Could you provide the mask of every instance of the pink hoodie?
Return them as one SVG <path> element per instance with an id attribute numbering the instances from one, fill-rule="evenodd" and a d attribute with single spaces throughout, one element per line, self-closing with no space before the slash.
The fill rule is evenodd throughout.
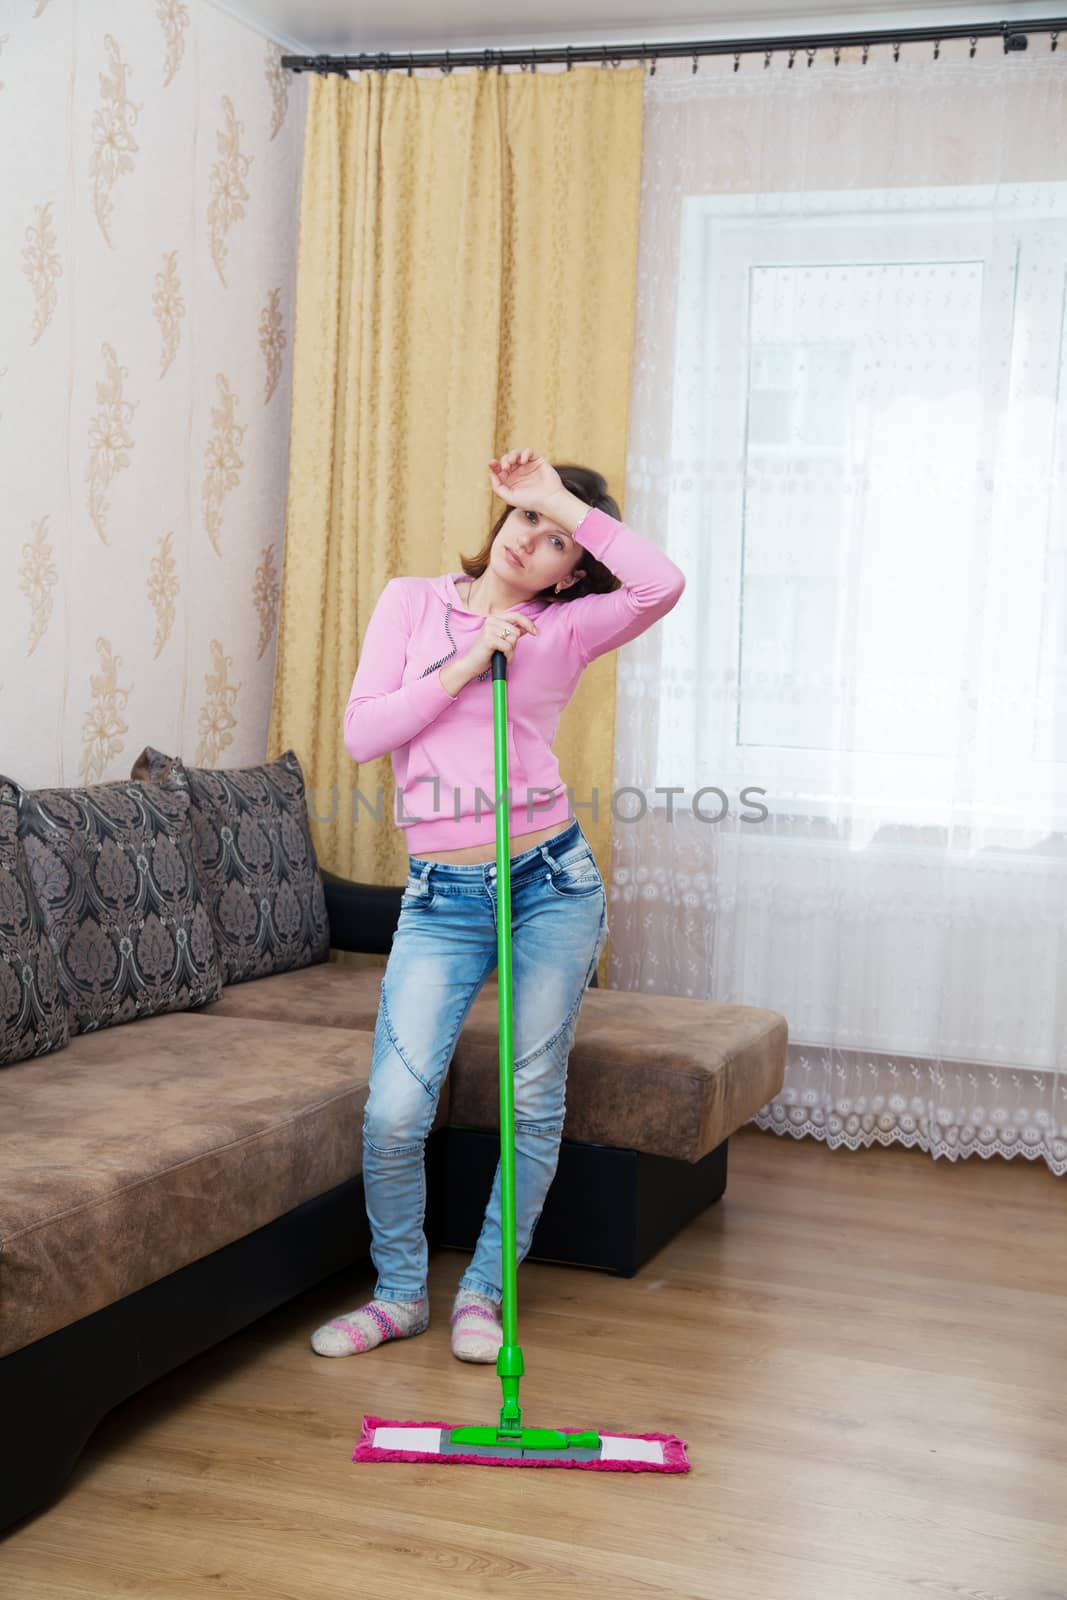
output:
<path id="1" fill-rule="evenodd" d="M 485 616 L 466 609 L 456 588 L 459 573 L 435 578 L 399 577 L 388 580 L 368 623 L 344 719 L 344 742 L 354 761 L 364 763 L 391 752 L 395 784 L 394 821 L 406 831 L 408 854 L 432 853 L 491 843 L 496 834 L 492 680 L 489 674 L 469 681 L 454 698 L 440 682 L 439 668 L 468 650 L 483 626 Z M 536 621 L 539 633 L 519 638 L 507 675 L 510 836 L 521 851 L 521 836 L 571 818 L 570 798 L 551 747 L 560 719 L 585 667 L 597 657 L 637 637 L 675 606 L 685 587 L 685 575 L 662 551 L 606 512 L 591 507 L 576 531 L 577 542 L 623 581 L 620 590 L 557 602 L 530 600 L 512 608 Z"/>

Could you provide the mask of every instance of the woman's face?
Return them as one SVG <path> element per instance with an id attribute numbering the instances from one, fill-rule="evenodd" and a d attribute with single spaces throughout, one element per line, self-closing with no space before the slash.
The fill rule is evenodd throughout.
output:
<path id="1" fill-rule="evenodd" d="M 496 574 L 512 586 L 528 589 L 532 595 L 557 584 L 563 589 L 580 580 L 585 573 L 580 567 L 572 574 L 580 553 L 580 547 L 571 535 L 537 511 L 513 507 L 493 540 L 490 555 L 490 565 Z M 512 552 L 523 565 L 518 567 L 509 557 L 507 551 Z"/>

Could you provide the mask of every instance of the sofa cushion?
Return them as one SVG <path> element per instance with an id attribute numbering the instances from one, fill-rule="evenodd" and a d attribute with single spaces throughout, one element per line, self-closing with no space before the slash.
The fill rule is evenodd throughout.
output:
<path id="1" fill-rule="evenodd" d="M 706 1156 L 775 1097 L 784 1083 L 788 1036 L 787 1019 L 772 1009 L 592 987 L 583 998 L 568 1074 L 565 1137 L 581 1142 L 608 1145 L 694 1162 Z M 450 1119 L 453 1124 L 486 1129 L 499 1128 L 497 990 L 483 991 L 472 1010 L 454 1058 Z"/>
<path id="2" fill-rule="evenodd" d="M 294 750 L 259 766 L 219 770 L 185 767 L 181 760 L 147 746 L 134 764 L 132 777 L 157 780 L 165 786 L 176 781 L 188 783 L 195 858 L 219 950 L 224 985 L 296 969 L 328 959 L 329 929 L 324 893 L 308 819 L 302 770 Z"/>
<path id="3" fill-rule="evenodd" d="M 202 1004 L 221 993 L 219 958 L 193 861 L 188 792 L 178 786 L 165 789 L 155 783 L 123 781 L 86 787 L 19 790 L 19 837 L 56 961 L 60 988 L 65 998 L 71 1035 Z"/>
<path id="4" fill-rule="evenodd" d="M 775 1097 L 784 1082 L 788 1031 L 785 1017 L 770 1009 L 590 987 L 583 997 L 569 1063 L 564 1137 L 577 1141 L 602 1144 L 694 1162 L 702 1158 Z M 206 1015 L 314 1022 L 336 1027 L 374 1029 L 383 974 L 380 968 L 355 969 L 334 962 L 226 992 L 206 1010 Z M 495 973 L 478 995 L 460 1033 L 450 1070 L 452 1124 L 485 1129 L 499 1128 L 499 1053 L 498 990 Z"/>
<path id="5" fill-rule="evenodd" d="M 205 1015 L 235 1018 L 245 1017 L 375 1031 L 383 972 L 381 967 L 358 968 L 328 960 L 322 964 L 225 990 L 205 1011 Z"/>
<path id="6" fill-rule="evenodd" d="M 365 1032 L 221 1018 L 194 1012 L 147 1019 L 137 1026 L 77 1036 L 46 1070 L 29 1060 L 0 1072 L 0 1355 L 20 1348 L 213 1252 L 361 1172 L 361 1125 L 371 1062 L 372 1037 Z M 446 1121 L 448 1094 L 441 1094 L 437 1126 Z"/>
<path id="7" fill-rule="evenodd" d="M 55 958 L 48 940 L 43 915 L 34 895 L 23 849 L 18 837 L 19 789 L 11 782 L 0 778 L 0 1065 L 49 1053 L 68 1044 L 69 1030 L 66 1006 L 58 984 Z"/>

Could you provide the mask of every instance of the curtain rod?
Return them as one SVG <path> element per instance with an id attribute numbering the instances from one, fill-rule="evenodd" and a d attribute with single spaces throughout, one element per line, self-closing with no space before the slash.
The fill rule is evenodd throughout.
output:
<path id="1" fill-rule="evenodd" d="M 788 53 L 790 68 L 797 53 L 806 53 L 808 66 L 819 49 L 833 49 L 836 64 L 842 48 L 862 45 L 864 65 L 871 47 L 891 43 L 897 60 L 901 43 L 934 42 L 934 59 L 938 59 L 942 41 L 960 37 L 970 38 L 972 58 L 979 37 L 1003 37 L 1005 53 L 1027 50 L 1029 33 L 1050 33 L 1050 50 L 1056 51 L 1059 33 L 1067 27 L 1067 16 L 1013 21 L 785 36 L 647 44 L 586 45 L 546 48 L 465 50 L 415 54 L 366 53 L 358 55 L 282 55 L 281 66 L 294 72 L 339 73 L 368 70 L 406 70 L 410 77 L 414 67 L 441 67 L 446 74 L 458 66 L 474 66 L 501 71 L 504 65 L 517 65 L 526 70 L 548 62 L 566 62 L 569 71 L 575 62 L 594 62 L 613 66 L 624 60 L 652 60 L 652 76 L 657 58 L 693 57 L 693 73 L 700 55 L 734 55 L 736 71 L 741 54 L 763 54 L 767 66 L 773 54 Z"/>

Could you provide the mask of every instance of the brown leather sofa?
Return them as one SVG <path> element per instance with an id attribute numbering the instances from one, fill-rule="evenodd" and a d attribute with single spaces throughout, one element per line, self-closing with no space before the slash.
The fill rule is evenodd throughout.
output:
<path id="1" fill-rule="evenodd" d="M 0 1415 L 4 1420 L 0 1473 L 0 1529 L 43 1507 L 58 1493 L 98 1420 L 121 1400 L 324 1278 L 365 1258 L 370 1240 L 362 1198 L 360 1139 L 382 970 L 327 960 L 226 985 L 209 1003 L 74 1034 L 62 1050 L 0 1067 Z M 599 989 L 593 982 L 583 1001 L 569 1072 L 567 1117 L 558 1173 L 535 1235 L 531 1256 L 631 1275 L 680 1227 L 724 1192 L 728 1136 L 781 1090 L 788 1028 L 779 1013 L 761 1009 Z M 427 1233 L 432 1247 L 473 1247 L 498 1153 L 496 984 L 491 979 L 475 1003 L 459 1038 L 427 1150 Z M 387 954 L 399 913 L 401 889 L 351 883 L 322 871 L 330 949 Z"/>

